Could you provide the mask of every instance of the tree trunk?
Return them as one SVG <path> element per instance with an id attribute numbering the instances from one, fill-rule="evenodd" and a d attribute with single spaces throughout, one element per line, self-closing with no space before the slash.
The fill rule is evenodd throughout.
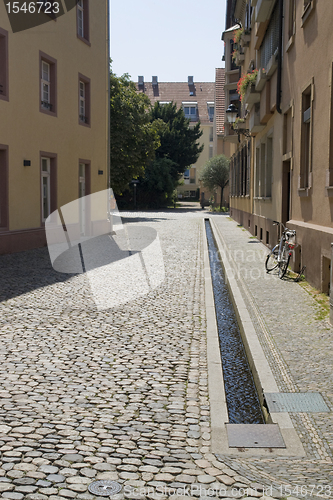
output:
<path id="1" fill-rule="evenodd" d="M 221 185 L 221 191 L 220 206 L 220 210 L 222 209 L 223 195 L 224 186 L 223 188 Z"/>

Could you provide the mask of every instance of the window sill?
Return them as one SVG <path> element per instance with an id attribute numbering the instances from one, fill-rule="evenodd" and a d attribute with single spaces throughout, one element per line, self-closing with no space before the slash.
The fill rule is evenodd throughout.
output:
<path id="1" fill-rule="evenodd" d="M 303 27 L 313 11 L 314 11 L 315 5 L 315 0 L 311 0 L 305 8 L 301 19 L 301 27 Z"/>
<path id="2" fill-rule="evenodd" d="M 311 193 L 310 192 L 310 188 L 308 187 L 306 188 L 298 188 L 297 192 L 299 197 L 309 197 Z"/>
<path id="3" fill-rule="evenodd" d="M 91 46 L 91 42 L 87 39 L 83 37 L 82 37 L 78 34 L 77 33 L 77 38 L 89 46 Z"/>
<path id="4" fill-rule="evenodd" d="M 41 107 L 40 108 L 40 112 L 44 114 L 46 114 L 50 116 L 57 117 L 57 112 L 55 111 L 51 111 L 47 109 L 45 109 Z"/>
<path id="5" fill-rule="evenodd" d="M 90 120 L 88 123 L 87 121 L 87 123 L 80 120 L 79 121 L 79 125 L 83 126 L 84 127 L 91 128 Z"/>
<path id="6" fill-rule="evenodd" d="M 295 35 L 292 35 L 289 39 L 286 45 L 285 51 L 288 52 L 290 49 L 294 44 L 295 39 Z"/>
<path id="7" fill-rule="evenodd" d="M 291 160 L 292 156 L 292 152 L 289 152 L 287 153 L 282 156 L 282 160 L 283 162 L 286 161 Z"/>
<path id="8" fill-rule="evenodd" d="M 252 199 L 259 201 L 272 201 L 272 197 L 271 196 L 269 197 L 255 197 Z"/>
<path id="9" fill-rule="evenodd" d="M 326 186 L 325 189 L 325 196 L 328 197 L 333 197 L 333 186 Z"/>

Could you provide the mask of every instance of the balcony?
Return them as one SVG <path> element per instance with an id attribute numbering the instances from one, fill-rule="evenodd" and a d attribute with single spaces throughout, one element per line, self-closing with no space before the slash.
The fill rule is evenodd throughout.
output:
<path id="1" fill-rule="evenodd" d="M 245 59 L 245 57 L 244 53 L 237 52 L 237 53 L 234 60 L 236 65 L 239 66 L 240 66 Z"/>
<path id="2" fill-rule="evenodd" d="M 244 47 L 249 47 L 251 38 L 251 35 L 248 33 L 243 33 L 241 37 L 240 43 L 241 47 L 246 48 Z"/>
<path id="3" fill-rule="evenodd" d="M 261 131 L 266 127 L 260 123 L 260 106 L 259 104 L 255 104 L 250 113 L 249 120 L 249 130 L 251 134 L 256 134 Z"/>
<path id="4" fill-rule="evenodd" d="M 271 57 L 267 65 L 266 72 L 268 77 L 272 76 L 275 71 L 277 67 L 277 49 L 274 54 Z"/>
<path id="5" fill-rule="evenodd" d="M 267 77 L 266 71 L 264 71 L 262 67 L 258 71 L 258 73 L 255 86 L 255 90 L 259 92 L 261 92 L 263 89 L 266 83 Z"/>
<path id="6" fill-rule="evenodd" d="M 244 96 L 243 101 L 245 105 L 246 103 L 247 110 L 251 110 L 254 104 L 260 102 L 260 93 L 256 91 L 255 86 L 253 85 L 249 85 Z"/>
<path id="7" fill-rule="evenodd" d="M 226 122 L 225 123 L 225 140 L 229 142 L 234 143 L 236 144 L 238 141 L 238 135 L 233 129 L 231 124 Z"/>
<path id="8" fill-rule="evenodd" d="M 270 17 L 274 7 L 275 1 L 276 0 L 258 0 L 256 6 L 256 13 L 255 22 L 263 22 L 267 21 Z"/>

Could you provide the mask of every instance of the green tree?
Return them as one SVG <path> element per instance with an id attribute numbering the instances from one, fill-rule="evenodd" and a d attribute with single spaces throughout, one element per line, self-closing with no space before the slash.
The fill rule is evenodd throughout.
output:
<path id="1" fill-rule="evenodd" d="M 199 122 L 194 127 L 190 127 L 190 121 L 186 119 L 182 108 L 177 109 L 176 104 L 172 103 L 162 105 L 157 101 L 151 111 L 151 121 L 157 129 L 160 137 L 160 144 L 156 151 L 156 159 L 166 158 L 171 160 L 174 164 L 170 172 L 175 182 L 174 186 L 175 188 L 181 176 L 190 165 L 196 162 L 203 149 L 204 145 L 199 145 L 198 141 L 202 134 Z"/>
<path id="2" fill-rule="evenodd" d="M 111 70 L 110 79 L 110 110 L 111 114 L 110 139 L 111 173 L 110 171 L 111 182 L 111 186 L 116 194 L 119 194 L 128 187 L 128 183 L 134 178 L 144 175 L 145 166 L 155 157 L 155 151 L 160 143 L 156 126 L 152 123 L 150 113 L 151 105 L 148 97 L 144 94 L 137 92 L 135 84 L 131 82 L 128 74 L 118 77 Z"/>
<path id="3" fill-rule="evenodd" d="M 157 158 L 148 164 L 145 170 L 145 175 L 140 184 L 140 203 L 151 206 L 158 207 L 165 204 L 171 200 L 174 190 L 175 182 L 172 174 L 175 169 L 175 165 L 173 161 L 167 158 Z"/>
<path id="4" fill-rule="evenodd" d="M 205 164 L 201 173 L 200 179 L 205 187 L 212 191 L 220 186 L 221 190 L 220 207 L 222 209 L 223 194 L 223 190 L 227 185 L 229 181 L 229 165 L 230 161 L 224 154 L 213 157 Z"/>

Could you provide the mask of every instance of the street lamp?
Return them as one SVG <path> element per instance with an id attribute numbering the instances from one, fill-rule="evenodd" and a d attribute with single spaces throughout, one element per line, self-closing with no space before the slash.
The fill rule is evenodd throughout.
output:
<path id="1" fill-rule="evenodd" d="M 231 103 L 226 111 L 227 120 L 232 126 L 233 130 L 237 132 L 238 138 L 238 142 L 240 142 L 240 134 L 242 134 L 246 136 L 246 137 L 250 137 L 251 135 L 248 129 L 244 128 L 239 128 L 235 129 L 234 127 L 236 120 L 238 116 L 238 110 L 236 106 L 232 103 Z"/>

